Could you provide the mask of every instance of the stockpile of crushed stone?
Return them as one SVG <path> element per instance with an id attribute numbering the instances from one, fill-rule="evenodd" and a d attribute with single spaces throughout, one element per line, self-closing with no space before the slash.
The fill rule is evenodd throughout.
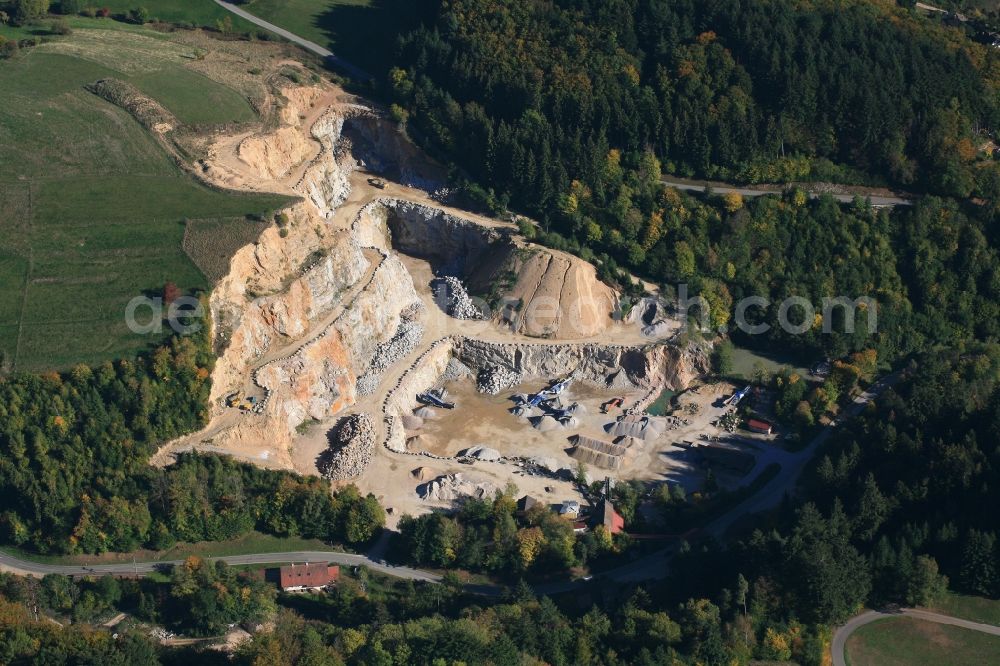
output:
<path id="1" fill-rule="evenodd" d="M 317 466 L 323 477 L 332 480 L 341 480 L 358 478 L 363 474 L 373 457 L 375 445 L 375 429 L 371 418 L 366 414 L 356 414 L 345 418 L 331 434 L 329 448 L 321 456 Z"/>
<path id="2" fill-rule="evenodd" d="M 476 306 L 464 285 L 458 278 L 451 276 L 446 276 L 435 281 L 433 285 L 435 298 L 445 312 L 453 318 L 465 320 L 479 320 L 484 319 L 483 312 Z"/>
<path id="3" fill-rule="evenodd" d="M 477 376 L 477 388 L 480 393 L 495 395 L 516 385 L 522 381 L 521 375 L 505 368 L 497 367 L 489 367 L 481 369 Z"/>

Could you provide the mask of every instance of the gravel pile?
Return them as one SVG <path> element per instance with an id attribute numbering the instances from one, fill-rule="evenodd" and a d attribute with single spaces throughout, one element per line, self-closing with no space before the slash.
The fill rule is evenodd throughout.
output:
<path id="1" fill-rule="evenodd" d="M 479 392 L 488 394 L 495 395 L 516 385 L 521 382 L 522 378 L 519 374 L 505 368 L 497 367 L 487 367 L 479 371 L 477 378 L 477 388 Z"/>
<path id="2" fill-rule="evenodd" d="M 359 397 L 373 395 L 379 386 L 383 374 L 394 364 L 399 362 L 416 348 L 423 336 L 424 326 L 416 321 L 408 320 L 403 320 L 392 338 L 378 347 L 366 372 L 357 379 L 356 389 Z"/>
<path id="3" fill-rule="evenodd" d="M 317 465 L 319 470 L 324 477 L 331 480 L 341 480 L 357 478 L 361 476 L 372 459 L 375 447 L 375 431 L 373 422 L 367 414 L 357 414 L 347 417 L 330 435 L 330 446 L 320 457 Z"/>
<path id="4" fill-rule="evenodd" d="M 480 320 L 484 318 L 482 311 L 475 305 L 463 284 L 457 277 L 447 276 L 435 281 L 433 287 L 436 300 L 447 314 L 457 319 L 470 320 Z"/>
<path id="5" fill-rule="evenodd" d="M 494 497 L 498 489 L 497 485 L 487 479 L 467 478 L 462 473 L 456 473 L 443 476 L 429 482 L 418 488 L 418 493 L 421 498 L 428 501 L 453 501 L 467 497 L 472 497 L 478 499 L 488 499 Z"/>

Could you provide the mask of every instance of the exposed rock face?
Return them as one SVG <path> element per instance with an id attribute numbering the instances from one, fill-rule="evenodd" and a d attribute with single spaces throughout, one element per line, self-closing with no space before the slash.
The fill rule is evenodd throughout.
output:
<path id="1" fill-rule="evenodd" d="M 327 223 L 351 191 L 349 178 L 356 164 L 349 142 L 341 136 L 346 116 L 368 113 L 361 107 L 342 105 L 331 107 L 311 125 L 311 135 L 320 145 L 320 153 L 308 164 L 294 189 L 305 196 L 305 200 L 285 211 L 289 219 L 283 229 L 268 228 L 256 243 L 240 250 L 231 262 L 229 275 L 213 290 L 211 305 L 218 347 L 224 348 L 213 375 L 213 401 L 241 387 L 251 365 L 306 336 L 321 332 L 316 327 L 324 318 L 337 317 L 327 329 L 286 357 L 277 357 L 256 371 L 255 382 L 268 391 L 263 424 L 235 428 L 219 438 L 251 441 L 255 436 L 275 441 L 279 449 L 290 442 L 295 427 L 310 418 L 325 419 L 357 402 L 357 380 L 370 366 L 377 351 L 399 331 L 402 311 L 419 306 L 419 300 L 408 273 L 396 256 L 384 256 L 375 269 L 362 248 L 370 245 Z M 299 140 L 293 139 L 301 114 L 324 93 L 316 87 L 287 89 L 282 119 L 291 126 L 243 141 L 237 154 L 250 168 L 275 179 L 288 171 L 298 154 Z M 406 330 L 402 344 L 419 336 L 419 330 Z"/>
<path id="2" fill-rule="evenodd" d="M 389 449 L 400 452 L 407 452 L 406 435 L 402 420 L 405 414 L 409 419 L 419 419 L 411 414 L 416 395 L 434 385 L 446 370 L 452 357 L 453 341 L 449 337 L 437 341 L 412 364 L 386 398 L 384 406 L 384 413 L 387 420 L 386 445 Z"/>
<path id="3" fill-rule="evenodd" d="M 455 346 L 455 355 L 463 364 L 475 369 L 487 369 L 491 372 L 505 371 L 521 378 L 542 377 L 548 378 L 565 376 L 623 388 L 650 388 L 662 386 L 681 391 L 698 375 L 706 371 L 708 367 L 707 355 L 702 351 L 671 346 L 627 347 L 586 344 L 542 344 L 494 343 L 462 338 Z"/>
<path id="4" fill-rule="evenodd" d="M 373 417 L 352 417 L 337 432 L 325 471 L 331 478 L 352 478 L 363 472 L 380 431 L 387 447 L 397 452 L 429 455 L 418 442 L 408 449 L 407 441 L 434 410 L 413 414 L 416 395 L 439 383 L 442 377 L 477 377 L 481 389 L 495 394 L 525 379 L 567 376 L 615 387 L 647 389 L 651 395 L 663 385 L 681 389 L 708 364 L 706 355 L 670 347 L 627 347 L 592 344 L 492 343 L 453 337 L 424 341 L 425 327 L 441 337 L 449 330 L 473 331 L 476 327 L 454 322 L 451 330 L 427 318 L 409 272 L 395 250 L 428 259 L 439 274 L 450 275 L 451 309 L 462 318 L 474 316 L 466 288 L 520 303 L 509 320 L 514 331 L 531 336 L 567 339 L 595 336 L 611 326 L 618 295 L 597 280 L 595 268 L 577 258 L 519 241 L 514 226 L 392 197 L 369 200 L 399 190 L 393 183 L 380 194 L 369 189 L 350 197 L 352 171 L 360 160 L 371 169 L 397 169 L 394 179 L 413 183 L 420 158 L 404 138 L 362 108 L 338 102 L 329 90 L 290 90 L 281 117 L 287 126 L 247 139 L 230 136 L 229 149 L 205 160 L 206 174 L 216 167 L 243 179 L 250 189 L 278 180 L 304 199 L 284 212 L 289 216 L 234 255 L 228 275 L 216 286 L 210 301 L 220 357 L 213 375 L 213 403 L 232 390 L 258 394 L 258 414 L 247 417 L 233 410 L 220 410 L 211 435 L 213 447 L 250 453 L 274 466 L 292 467 L 291 449 L 296 427 L 309 419 L 325 420 L 355 406 Z M 427 496 L 436 499 L 488 491 L 482 484 L 454 478 L 433 482 Z M 404 369 L 400 363 L 419 347 L 424 351 Z M 325 103 L 307 116 L 301 112 L 322 97 Z M 314 142 L 306 140 L 304 117 L 308 117 Z M 357 401 L 380 390 L 378 400 Z M 483 326 L 495 338 L 496 326 Z"/>
<path id="5" fill-rule="evenodd" d="M 359 246 L 324 222 L 345 199 L 349 190 L 348 177 L 353 166 L 349 159 L 333 159 L 333 154 L 343 122 L 335 113 L 329 112 L 312 126 L 312 135 L 321 145 L 321 155 L 306 170 L 300 188 L 312 193 L 310 199 L 285 210 L 289 222 L 283 231 L 275 227 L 266 229 L 256 243 L 240 249 L 231 260 L 229 274 L 214 288 L 210 301 L 218 347 L 225 348 L 213 374 L 212 401 L 216 400 L 237 385 L 253 360 L 259 358 L 281 337 L 296 337 L 309 328 L 309 323 L 336 305 L 340 293 L 364 274 L 368 264 Z"/>
<path id="6" fill-rule="evenodd" d="M 271 400 L 277 407 L 286 427 L 292 430 L 308 418 L 323 419 L 333 415 L 356 402 L 358 377 L 370 368 L 377 351 L 394 336 L 402 321 L 401 313 L 419 306 L 419 300 L 409 275 L 396 257 L 389 257 L 379 266 L 366 288 L 361 291 L 343 314 L 334 322 L 323 336 L 304 345 L 293 357 L 267 365 L 258 372 L 257 382 L 271 392 Z"/>
<path id="7" fill-rule="evenodd" d="M 211 301 L 218 334 L 227 344 L 213 381 L 214 393 L 223 393 L 240 381 L 250 364 L 273 348 L 305 334 L 312 323 L 339 304 L 339 297 L 365 274 L 369 264 L 358 246 L 345 237 L 334 243 L 325 256 L 302 276 L 292 280 L 287 289 L 272 296 L 260 297 L 247 304 L 246 283 L 234 281 L 232 272 L 213 294 Z M 264 249 L 266 241 L 262 241 L 255 249 L 253 266 L 277 265 L 286 266 L 295 258 L 295 250 L 284 256 Z"/>
<path id="8" fill-rule="evenodd" d="M 321 144 L 322 152 L 313 162 L 297 188 L 305 195 L 322 217 L 329 219 L 346 198 L 350 190 L 349 176 L 354 166 L 353 158 L 340 147 L 339 142 L 344 123 L 344 116 L 330 110 L 312 126 L 312 134 Z"/>
<path id="9" fill-rule="evenodd" d="M 254 170 L 257 175 L 262 178 L 278 179 L 285 176 L 311 154 L 312 148 L 299 129 L 292 127 L 283 127 L 267 135 L 260 136 L 256 135 L 246 138 L 238 147 L 238 157 Z"/>
<path id="10" fill-rule="evenodd" d="M 387 200 L 383 203 L 388 212 L 387 225 L 395 249 L 410 255 L 425 258 L 447 274 L 464 276 L 496 262 L 496 256 L 505 257 L 512 247 L 512 230 L 505 228 L 489 228 L 430 207 L 408 201 Z"/>
<path id="11" fill-rule="evenodd" d="M 356 400 L 354 373 L 351 369 L 350 356 L 344 340 L 338 331 L 333 331 L 316 341 L 305 346 L 293 356 L 267 365 L 257 373 L 257 382 L 271 392 L 268 415 L 281 421 L 285 429 L 289 431 L 308 419 L 322 419 L 334 414 L 353 404 Z"/>
<path id="12" fill-rule="evenodd" d="M 612 289 L 597 279 L 596 270 L 592 265 L 572 255 L 516 241 L 512 229 L 505 227 L 489 227 L 434 208 L 406 201 L 384 199 L 369 205 L 361 212 L 355 225 L 355 233 L 365 243 L 428 259 L 440 273 L 462 277 L 476 293 L 493 292 L 499 296 L 497 317 L 507 321 L 515 332 L 534 337 L 572 340 L 597 335 L 613 325 L 612 313 L 618 308 L 618 296 Z M 470 317 L 474 314 L 472 308 L 464 308 Z"/>
<path id="13" fill-rule="evenodd" d="M 367 414 L 354 414 L 344 419 L 330 434 L 330 448 L 321 457 L 318 467 L 323 476 L 331 480 L 346 480 L 360 477 L 370 463 L 374 454 L 376 433 L 373 422 Z"/>
<path id="14" fill-rule="evenodd" d="M 386 176 L 394 181 L 432 191 L 447 182 L 446 170 L 432 162 L 393 124 L 371 113 L 359 113 L 348 118 L 343 132 L 352 142 L 352 153 L 371 171 Z"/>
<path id="15" fill-rule="evenodd" d="M 380 384 L 383 374 L 391 367 L 404 358 L 417 347 L 423 336 L 424 328 L 417 318 L 422 308 L 415 307 L 402 313 L 400 323 L 393 337 L 379 346 L 376 350 L 368 367 L 364 374 L 358 378 L 357 387 L 358 394 L 362 396 L 372 395 Z"/>

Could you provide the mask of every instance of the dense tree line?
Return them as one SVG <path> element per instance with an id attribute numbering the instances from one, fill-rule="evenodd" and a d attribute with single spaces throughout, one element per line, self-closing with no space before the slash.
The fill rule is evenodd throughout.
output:
<path id="1" fill-rule="evenodd" d="M 164 626 L 189 636 L 219 636 L 235 623 L 253 628 L 275 617 L 277 590 L 255 573 L 234 571 L 222 562 L 210 563 L 194 557 L 173 568 L 169 581 L 118 579 L 108 576 L 78 580 L 52 573 L 39 580 L 6 574 L 0 575 L 0 659 L 3 663 L 90 664 L 102 663 L 141 666 L 163 663 L 201 663 L 197 655 L 188 655 L 187 662 L 176 650 L 164 650 L 142 631 L 121 626 L 111 630 L 99 626 L 122 610 L 141 622 Z"/>
<path id="2" fill-rule="evenodd" d="M 752 614 L 760 610 L 742 578 L 734 581 L 732 593 L 716 602 L 696 597 L 676 604 L 640 590 L 622 590 L 605 598 L 599 593 L 591 607 L 560 607 L 551 598 L 538 598 L 523 584 L 500 600 L 469 597 L 458 585 L 369 580 L 363 570 L 357 579 L 343 578 L 333 590 L 323 595 L 278 595 L 256 576 L 194 560 L 177 567 L 168 582 L 102 579 L 79 581 L 51 575 L 41 581 L 0 575 L 0 656 L 5 663 L 220 664 L 421 664 L 518 665 L 528 663 L 587 666 L 637 664 L 742 664 L 753 658 L 820 664 L 828 631 L 797 622 L 752 624 Z M 193 651 L 156 646 L 142 631 L 117 628 L 118 637 L 96 625 L 120 609 L 138 620 L 193 634 L 219 634 L 231 622 L 253 629 L 264 618 L 276 620 L 273 630 L 258 631 L 231 656 L 214 650 Z M 45 616 L 63 621 L 72 616 L 74 624 L 61 627 Z M 91 612 L 96 599 L 102 612 Z"/>
<path id="3" fill-rule="evenodd" d="M 544 503 L 519 513 L 513 491 L 509 489 L 492 500 L 469 499 L 452 515 L 435 512 L 416 517 L 404 516 L 400 522 L 400 552 L 417 565 L 530 575 L 567 571 L 571 567 L 580 566 L 603 555 L 612 555 L 624 548 L 620 538 L 615 538 L 601 526 L 580 535 L 574 533 L 572 521 L 556 514 Z"/>
<path id="4" fill-rule="evenodd" d="M 865 604 L 926 605 L 939 596 L 947 586 L 976 595 L 999 597 L 997 536 L 1000 529 L 993 507 L 997 506 L 1000 420 L 1000 349 L 996 345 L 922 355 L 907 371 L 906 376 L 853 424 L 834 437 L 806 477 L 798 505 L 789 502 L 745 538 L 724 550 L 705 543 L 672 561 L 671 594 L 704 595 L 717 600 L 731 584 L 730 578 L 736 571 L 748 581 L 751 614 L 760 622 L 787 622 L 793 620 L 823 624 L 842 621 Z"/>
<path id="5" fill-rule="evenodd" d="M 821 459 L 810 478 L 809 491 L 822 508 L 839 501 L 851 519 L 852 539 L 871 560 L 874 593 L 881 599 L 900 599 L 906 592 L 906 575 L 919 573 L 919 555 L 932 557 L 956 588 L 977 595 L 1000 596 L 1000 551 L 995 547 L 1000 528 L 994 508 L 1000 500 L 1000 347 L 988 347 L 924 355 L 910 370 L 911 376 L 877 402 L 876 408 L 841 436 Z"/>
<path id="6" fill-rule="evenodd" d="M 374 621 L 366 617 L 335 621 L 307 603 L 301 603 L 302 615 L 281 613 L 275 632 L 256 636 L 237 654 L 237 664 L 345 663 L 350 664 L 484 664 L 516 666 L 527 663 L 580 666 L 678 664 L 746 664 L 752 658 L 773 661 L 795 660 L 802 664 L 821 664 L 828 635 L 826 628 L 794 622 L 753 622 L 752 598 L 737 578 L 731 590 L 717 603 L 704 598 L 691 598 L 678 603 L 665 600 L 667 596 L 633 589 L 619 590 L 605 598 L 595 588 L 596 605 L 581 608 L 572 602 L 564 609 L 548 597 L 536 598 L 527 587 L 521 586 L 500 603 L 460 595 L 455 588 L 434 595 L 439 607 L 414 616 L 398 610 L 400 605 L 377 600 Z M 432 593 L 426 585 L 417 589 L 414 597 Z"/>
<path id="7" fill-rule="evenodd" d="M 177 541 L 227 540 L 256 530 L 281 536 L 292 535 L 358 543 L 366 541 L 384 524 L 384 512 L 373 497 L 362 498 L 352 486 L 333 496 L 328 481 L 262 469 L 219 456 L 184 454 L 176 464 L 162 469 L 149 467 L 148 459 L 160 444 L 201 427 L 205 423 L 212 358 L 205 333 L 190 337 L 177 337 L 147 356 L 105 364 L 93 369 L 82 365 L 65 374 L 0 376 L 0 525 L 6 542 L 50 553 L 129 551 L 142 547 L 167 548 Z"/>
<path id="8" fill-rule="evenodd" d="M 653 199 L 654 211 L 648 220 L 629 231 L 644 242 L 631 241 L 614 228 L 606 235 L 625 255 L 621 261 L 663 281 L 671 294 L 675 285 L 686 284 L 690 295 L 701 294 L 709 303 L 711 316 L 703 319 L 697 307 L 688 312 L 713 330 L 724 325 L 744 344 L 791 350 L 812 358 L 819 354 L 834 358 L 873 347 L 884 362 L 934 345 L 1000 337 L 1000 265 L 995 226 L 983 220 L 980 211 L 969 210 L 952 201 L 928 197 L 911 208 L 892 211 L 873 209 L 861 200 L 847 207 L 825 197 L 810 201 L 798 190 L 785 196 L 733 201 L 692 198 L 667 189 Z M 770 304 L 745 310 L 747 324 L 768 324 L 766 333 L 749 336 L 733 325 L 734 304 L 753 296 L 764 296 Z M 782 302 L 789 297 L 804 297 L 814 310 L 808 314 L 795 305 L 787 315 L 795 326 L 812 317 L 805 331 L 791 333 L 778 324 Z M 824 298 L 871 299 L 877 306 L 870 313 L 863 304 L 851 313 L 839 306 L 824 312 Z M 605 267 L 617 265 L 613 257 L 604 257 Z M 586 196 L 576 209 L 587 211 Z M 847 328 L 849 315 L 853 320 L 853 331 Z"/>

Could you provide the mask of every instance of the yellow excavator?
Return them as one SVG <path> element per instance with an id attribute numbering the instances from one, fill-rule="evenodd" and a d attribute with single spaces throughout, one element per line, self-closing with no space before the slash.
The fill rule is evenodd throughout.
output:
<path id="1" fill-rule="evenodd" d="M 244 411 L 250 411 L 256 403 L 256 398 L 252 397 L 245 397 L 241 391 L 238 391 L 231 394 L 226 397 L 226 405 L 231 408 L 237 408 Z"/>

